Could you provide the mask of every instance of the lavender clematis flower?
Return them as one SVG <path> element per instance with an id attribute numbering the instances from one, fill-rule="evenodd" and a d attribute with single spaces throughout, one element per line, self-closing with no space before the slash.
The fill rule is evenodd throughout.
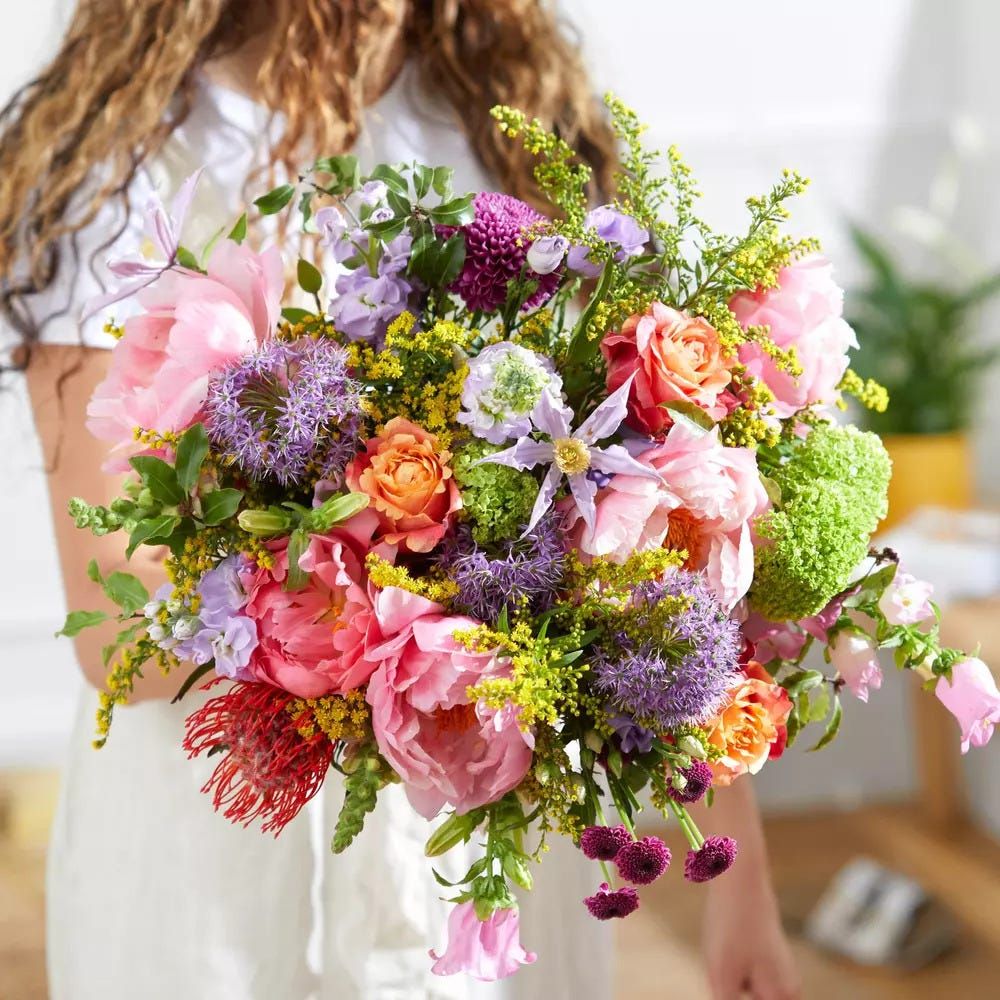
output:
<path id="1" fill-rule="evenodd" d="M 634 218 L 608 205 L 604 205 L 590 211 L 585 218 L 584 223 L 585 228 L 594 230 L 603 242 L 619 246 L 614 258 L 620 262 L 638 254 L 643 250 L 649 237 L 648 232 L 639 225 Z M 567 265 L 570 269 L 587 277 L 597 277 L 600 273 L 602 266 L 589 260 L 589 248 L 584 245 L 574 245 L 569 251 L 567 258 Z"/>
<path id="2" fill-rule="evenodd" d="M 550 395 L 543 393 L 532 414 L 536 428 L 551 440 L 540 441 L 524 438 L 512 447 L 479 460 L 525 470 L 543 464 L 550 465 L 536 500 L 525 534 L 532 530 L 551 505 L 563 477 L 567 477 L 573 500 L 589 529 L 593 531 L 596 518 L 595 496 L 599 486 L 586 474 L 593 469 L 608 475 L 621 473 L 655 479 L 661 478 L 656 471 L 632 458 L 620 444 L 598 447 L 597 443 L 613 435 L 626 416 L 628 395 L 632 382 L 631 378 L 599 405 L 575 431 L 570 428 L 571 410 L 557 405 Z"/>
<path id="3" fill-rule="evenodd" d="M 108 268 L 115 276 L 126 280 L 118 288 L 91 298 L 85 303 L 80 320 L 85 321 L 103 309 L 132 295 L 155 282 L 161 274 L 175 266 L 184 222 L 203 168 L 199 168 L 185 180 L 175 195 L 168 214 L 159 198 L 152 198 L 146 206 L 146 231 L 154 246 L 163 259 L 163 263 L 151 263 L 144 260 L 119 259 L 108 262 Z"/>

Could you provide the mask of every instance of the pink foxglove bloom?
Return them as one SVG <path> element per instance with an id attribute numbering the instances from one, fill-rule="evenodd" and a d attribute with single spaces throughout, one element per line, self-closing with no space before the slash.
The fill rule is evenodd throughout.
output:
<path id="1" fill-rule="evenodd" d="M 633 459 L 622 445 L 597 445 L 617 431 L 627 412 L 627 401 L 632 382 L 630 377 L 623 385 L 600 404 L 575 431 L 570 428 L 571 410 L 558 405 L 548 393 L 542 393 L 532 413 L 532 419 L 538 431 L 548 436 L 549 440 L 538 441 L 525 437 L 512 447 L 482 459 L 482 463 L 495 463 L 522 470 L 545 464 L 549 465 L 524 535 L 531 531 L 550 507 L 565 474 L 568 481 L 574 505 L 591 533 L 596 527 L 595 495 L 599 489 L 591 470 L 607 475 L 621 474 L 659 481 L 659 474 L 649 466 Z"/>
<path id="2" fill-rule="evenodd" d="M 896 575 L 879 600 L 879 608 L 890 625 L 914 625 L 934 617 L 934 610 L 930 603 L 933 587 L 930 583 L 919 580 L 910 574 L 897 570 Z"/>
<path id="3" fill-rule="evenodd" d="M 842 317 L 843 291 L 833 282 L 831 265 L 823 256 L 812 255 L 794 262 L 780 271 L 776 288 L 737 293 L 730 302 L 730 308 L 743 327 L 768 326 L 771 340 L 783 350 L 794 348 L 803 372 L 796 377 L 780 369 L 760 345 L 752 342 L 739 346 L 739 358 L 751 374 L 761 379 L 776 397 L 771 406 L 777 416 L 785 418 L 812 404 L 833 404 L 839 399 L 838 385 L 848 365 L 848 350 L 858 346 L 854 332 Z"/>
<path id="4" fill-rule="evenodd" d="M 176 270 L 166 271 L 157 283 L 138 292 L 137 298 L 144 311 L 126 320 L 122 339 L 115 345 L 107 378 L 98 386 L 88 406 L 88 428 L 94 436 L 114 444 L 106 471 L 127 469 L 127 457 L 143 449 L 134 439 L 135 427 L 162 433 L 183 431 L 198 419 L 207 398 L 210 374 L 256 349 L 274 329 L 279 313 L 283 281 L 281 260 L 277 247 L 260 254 L 226 239 L 216 246 L 208 262 L 207 274 Z"/>
<path id="5" fill-rule="evenodd" d="M 1000 692 L 989 668 L 981 659 L 970 657 L 953 664 L 950 681 L 945 677 L 939 678 L 935 690 L 936 696 L 956 719 L 961 727 L 961 752 L 966 754 L 971 746 L 980 747 L 987 745 L 992 736 L 995 725 L 1000 723 Z"/>
<path id="6" fill-rule="evenodd" d="M 882 682 L 882 674 L 878 660 L 876 647 L 869 638 L 850 630 L 845 630 L 838 633 L 829 645 L 830 661 L 853 694 L 862 702 L 867 702 L 869 689 L 880 689 Z"/>
<path id="7" fill-rule="evenodd" d="M 521 965 L 533 963 L 537 956 L 523 948 L 519 939 L 519 914 L 516 908 L 496 909 L 487 920 L 481 921 L 476 914 L 474 903 L 470 901 L 455 905 L 448 920 L 448 943 L 443 955 L 431 950 L 429 954 L 435 961 L 431 971 L 436 975 L 445 976 L 464 973 L 480 981 L 494 981 L 516 973 Z"/>
<path id="8" fill-rule="evenodd" d="M 158 198 L 151 198 L 146 209 L 146 231 L 150 240 L 163 259 L 161 263 L 153 263 L 143 260 L 120 259 L 108 262 L 108 268 L 114 275 L 126 281 L 118 288 L 94 297 L 85 303 L 81 320 L 85 320 L 107 307 L 133 295 L 154 282 L 167 270 L 175 266 L 183 227 L 202 170 L 201 168 L 187 178 L 176 193 L 169 214 Z"/>
<path id="9" fill-rule="evenodd" d="M 374 733 L 381 753 L 403 780 L 411 805 L 421 815 L 431 819 L 447 804 L 461 813 L 497 800 L 520 783 L 532 763 L 532 735 L 521 731 L 514 711 L 498 712 L 469 700 L 468 689 L 486 678 L 506 675 L 510 664 L 489 652 L 470 651 L 454 638 L 454 632 L 473 628 L 481 623 L 467 617 L 446 615 L 440 605 L 396 587 L 385 587 L 374 598 L 374 618 L 369 624 L 364 657 L 374 669 L 367 690 Z"/>

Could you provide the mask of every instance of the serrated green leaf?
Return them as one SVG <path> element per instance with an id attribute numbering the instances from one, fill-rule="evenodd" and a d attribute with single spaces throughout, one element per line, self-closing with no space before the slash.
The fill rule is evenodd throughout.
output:
<path id="1" fill-rule="evenodd" d="M 239 490 L 233 489 L 221 489 L 201 496 L 202 521 L 208 525 L 218 525 L 235 514 L 243 497 L 243 493 Z"/>
<path id="2" fill-rule="evenodd" d="M 128 616 L 134 613 L 145 605 L 149 600 L 149 595 L 144 585 L 134 575 L 117 571 L 111 573 L 103 582 L 103 589 L 108 598 L 120 607 L 123 615 Z"/>
<path id="3" fill-rule="evenodd" d="M 74 637 L 85 629 L 98 625 L 109 619 L 109 615 L 101 611 L 81 611 L 69 612 L 61 629 L 54 634 L 58 636 Z"/>
<path id="4" fill-rule="evenodd" d="M 254 201 L 254 204 L 263 215 L 270 215 L 275 214 L 285 207 L 291 200 L 295 192 L 295 187 L 290 184 L 284 184 L 272 190 Z"/>
<path id="5" fill-rule="evenodd" d="M 305 292 L 314 295 L 318 293 L 322 285 L 323 278 L 321 272 L 311 263 L 304 259 L 299 259 L 297 267 L 297 279 L 300 286 Z"/>
<path id="6" fill-rule="evenodd" d="M 175 472 L 178 483 L 185 494 L 190 492 L 197 483 L 202 464 L 209 451 L 208 436 L 202 423 L 197 423 L 184 432 L 177 445 L 175 463 Z"/>
<path id="7" fill-rule="evenodd" d="M 227 238 L 232 241 L 241 244 L 245 239 L 247 235 L 248 220 L 246 213 L 243 213 L 237 221 L 229 233 Z"/>
<path id="8" fill-rule="evenodd" d="M 181 517 L 174 515 L 165 514 L 141 520 L 130 536 L 125 557 L 130 558 L 138 546 L 159 539 L 162 542 L 170 536 L 181 522 Z"/>
<path id="9" fill-rule="evenodd" d="M 144 485 L 149 488 L 154 498 L 163 504 L 172 505 L 180 504 L 186 498 L 186 492 L 181 488 L 175 469 L 163 460 L 154 456 L 137 456 L 130 459 L 130 465 L 140 476 Z"/>

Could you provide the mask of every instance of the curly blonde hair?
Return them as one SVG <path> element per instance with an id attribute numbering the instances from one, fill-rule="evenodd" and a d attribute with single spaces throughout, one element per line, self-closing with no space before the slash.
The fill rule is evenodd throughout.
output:
<path id="1" fill-rule="evenodd" d="M 53 283 L 73 236 L 92 221 L 103 201 L 118 197 L 127 207 L 130 182 L 140 162 L 153 155 L 190 112 L 200 69 L 250 43 L 264 45 L 255 84 L 260 100 L 285 122 L 271 153 L 272 162 L 294 173 L 309 156 L 347 151 L 359 136 L 365 110 L 392 82 L 384 60 L 387 34 L 396 28 L 402 47 L 399 57 L 414 60 L 425 92 L 451 102 L 479 160 L 507 191 L 537 202 L 527 154 L 501 136 L 489 116 L 490 107 L 500 102 L 523 108 L 570 141 L 593 166 L 597 189 L 610 191 L 615 158 L 612 136 L 576 49 L 541 0 L 240 0 L 80 0 L 59 53 L 41 75 L 21 89 L 0 114 L 0 308 L 29 346 L 40 332 L 26 301 Z"/>

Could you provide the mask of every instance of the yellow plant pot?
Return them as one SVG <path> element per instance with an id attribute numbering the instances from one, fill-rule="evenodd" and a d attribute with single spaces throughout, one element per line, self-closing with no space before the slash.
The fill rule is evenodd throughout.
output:
<path id="1" fill-rule="evenodd" d="M 884 435 L 883 441 L 893 463 L 892 476 L 888 491 L 889 513 L 882 525 L 883 529 L 899 523 L 920 506 L 931 505 L 960 509 L 968 508 L 972 501 L 972 468 L 970 444 L 966 435 L 961 433 L 919 435 Z"/>

